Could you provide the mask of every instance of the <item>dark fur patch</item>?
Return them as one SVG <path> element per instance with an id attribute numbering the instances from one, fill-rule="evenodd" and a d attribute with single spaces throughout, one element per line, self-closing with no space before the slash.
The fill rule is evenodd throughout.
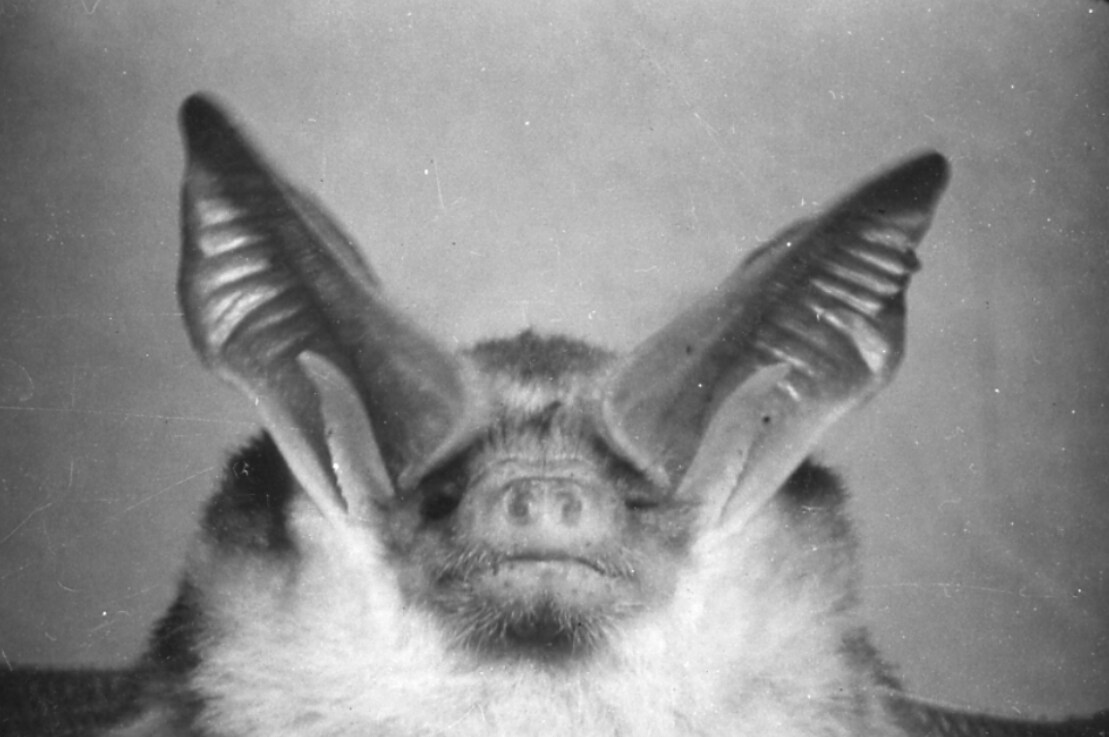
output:
<path id="1" fill-rule="evenodd" d="M 443 601 L 437 602 L 439 611 L 448 612 L 445 622 L 453 628 L 457 642 L 487 658 L 539 662 L 549 665 L 569 664 L 599 647 L 604 640 L 615 616 L 607 612 L 569 610 L 553 599 L 538 602 L 527 608 L 507 609 L 470 597 L 458 597 L 451 609 Z"/>
<path id="2" fill-rule="evenodd" d="M 806 459 L 791 475 L 780 492 L 793 504 L 803 509 L 834 509 L 841 506 L 846 496 L 843 485 L 836 473 L 810 459 Z"/>
<path id="3" fill-rule="evenodd" d="M 135 673 L 141 680 L 145 700 L 151 703 L 174 703 L 175 707 L 171 720 L 178 729 L 173 734 L 201 734 L 194 729 L 194 724 L 203 707 L 203 699 L 189 685 L 189 678 L 201 661 L 200 650 L 208 623 L 205 619 L 200 593 L 192 583 L 186 579 L 180 584 L 176 599 L 154 628 L 147 650 Z"/>
<path id="4" fill-rule="evenodd" d="M 476 344 L 468 353 L 487 371 L 508 373 L 524 382 L 537 380 L 554 381 L 568 374 L 589 374 L 599 369 L 611 356 L 607 352 L 581 341 L 561 336 L 542 336 L 529 329 L 512 338 L 489 340 Z"/>
<path id="5" fill-rule="evenodd" d="M 864 627 L 858 627 L 845 634 L 843 639 L 842 646 L 843 651 L 853 665 L 853 671 L 861 673 L 869 673 L 872 677 L 874 682 L 887 689 L 894 691 L 900 691 L 902 686 L 893 669 L 881 656 L 877 649 L 873 644 L 869 630 Z"/>
<path id="6" fill-rule="evenodd" d="M 845 509 L 847 493 L 838 476 L 831 470 L 808 458 L 792 474 L 777 494 L 798 529 L 809 530 L 814 543 L 854 546 L 854 539 L 852 526 Z"/>
<path id="7" fill-rule="evenodd" d="M 269 554 L 284 554 L 292 552 L 293 546 L 286 524 L 286 514 L 295 489 L 292 475 L 275 443 L 267 433 L 256 438 L 231 458 L 225 469 L 219 491 L 208 504 L 203 519 L 204 531 L 221 547 L 237 548 L 250 552 Z"/>
<path id="8" fill-rule="evenodd" d="M 152 667 L 171 674 L 184 676 L 199 665 L 198 641 L 202 635 L 204 622 L 195 587 L 186 579 L 180 585 L 176 599 L 156 625 L 145 658 Z"/>

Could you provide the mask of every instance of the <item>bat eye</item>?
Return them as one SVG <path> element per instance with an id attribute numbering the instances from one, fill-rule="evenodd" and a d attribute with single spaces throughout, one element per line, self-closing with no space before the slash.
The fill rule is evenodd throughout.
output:
<path id="1" fill-rule="evenodd" d="M 427 495 L 421 506 L 421 514 L 427 521 L 439 521 L 452 515 L 459 505 L 461 499 L 459 495 L 448 493 L 444 491 L 437 491 Z"/>
<path id="2" fill-rule="evenodd" d="M 624 501 L 626 508 L 631 511 L 636 512 L 644 512 L 653 510 L 658 508 L 660 503 L 659 500 L 653 497 L 641 494 L 633 494 L 627 496 Z"/>
<path id="3" fill-rule="evenodd" d="M 430 522 L 436 522 L 447 518 L 454 514 L 461 502 L 464 492 L 464 487 L 456 482 L 448 481 L 430 484 L 424 493 L 420 506 L 421 517 Z"/>
<path id="4" fill-rule="evenodd" d="M 453 515 L 459 506 L 470 484 L 470 477 L 466 469 L 466 458 L 462 456 L 453 458 L 431 470 L 418 485 L 419 512 L 421 517 L 428 522 L 441 521 Z"/>

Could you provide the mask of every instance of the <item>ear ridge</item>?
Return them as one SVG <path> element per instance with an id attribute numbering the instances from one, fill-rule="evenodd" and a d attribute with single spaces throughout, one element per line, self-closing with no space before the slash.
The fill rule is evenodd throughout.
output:
<path id="1" fill-rule="evenodd" d="M 904 292 L 918 264 L 914 250 L 926 232 L 948 177 L 948 165 L 940 154 L 926 152 L 869 181 L 816 218 L 792 225 L 745 260 L 719 287 L 642 344 L 613 374 L 605 386 L 602 407 L 603 423 L 612 442 L 634 460 L 648 459 L 650 469 L 675 484 L 689 474 L 701 447 L 719 442 L 707 432 L 733 434 L 743 445 L 745 489 L 757 479 L 785 479 L 830 424 L 884 387 L 901 361 L 904 339 Z M 753 378 L 776 364 L 790 368 L 768 388 L 740 393 L 752 407 L 765 403 L 772 420 L 753 432 L 729 422 L 712 423 L 718 412 L 725 410 L 752 417 L 762 415 L 727 402 Z M 709 471 L 702 462 L 694 477 L 704 480 Z M 697 493 L 684 482 L 681 493 Z"/>
<path id="2" fill-rule="evenodd" d="M 471 425 L 482 404 L 462 362 L 392 307 L 381 290 L 379 280 L 340 227 L 310 198 L 276 175 L 219 108 L 205 97 L 193 96 L 182 106 L 181 121 L 187 156 L 182 196 L 182 258 L 178 286 L 187 328 L 194 348 L 206 364 L 257 402 L 267 425 L 305 484 L 318 485 L 314 498 L 334 513 L 346 512 L 327 439 L 328 426 L 351 425 L 351 417 L 335 415 L 336 402 L 324 398 L 318 383 L 321 364 L 331 379 L 341 374 L 345 401 L 363 413 L 393 486 L 409 484 Z M 317 357 L 304 364 L 297 360 L 306 353 Z"/>

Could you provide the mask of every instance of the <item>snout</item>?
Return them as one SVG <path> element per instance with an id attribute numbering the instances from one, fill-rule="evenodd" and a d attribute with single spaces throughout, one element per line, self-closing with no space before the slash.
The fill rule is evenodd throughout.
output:
<path id="1" fill-rule="evenodd" d="M 494 490 L 487 491 L 487 496 L 478 506 L 482 508 L 474 521 L 474 531 L 484 542 L 509 555 L 560 558 L 586 556 L 607 541 L 614 533 L 616 505 L 604 489 L 592 488 L 576 479 L 541 477 L 516 478 Z"/>

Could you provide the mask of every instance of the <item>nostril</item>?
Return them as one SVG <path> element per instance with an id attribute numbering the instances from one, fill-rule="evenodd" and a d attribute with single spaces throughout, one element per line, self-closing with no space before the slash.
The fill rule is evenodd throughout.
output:
<path id="1" fill-rule="evenodd" d="M 574 490 L 568 489 L 564 489 L 557 492 L 556 501 L 557 507 L 561 514 L 561 519 L 564 524 L 571 525 L 576 525 L 582 516 L 583 506 L 581 495 Z"/>
<path id="2" fill-rule="evenodd" d="M 550 529 L 578 527 L 589 513 L 587 500 L 577 485 L 546 479 L 538 481 L 529 479 L 515 482 L 505 490 L 501 499 L 501 514 L 508 524 L 519 528 L 535 526 Z"/>
<path id="3" fill-rule="evenodd" d="M 509 519 L 518 524 L 528 524 L 533 516 L 534 494 L 530 488 L 525 487 L 512 489 L 509 493 L 507 500 L 507 511 Z"/>

